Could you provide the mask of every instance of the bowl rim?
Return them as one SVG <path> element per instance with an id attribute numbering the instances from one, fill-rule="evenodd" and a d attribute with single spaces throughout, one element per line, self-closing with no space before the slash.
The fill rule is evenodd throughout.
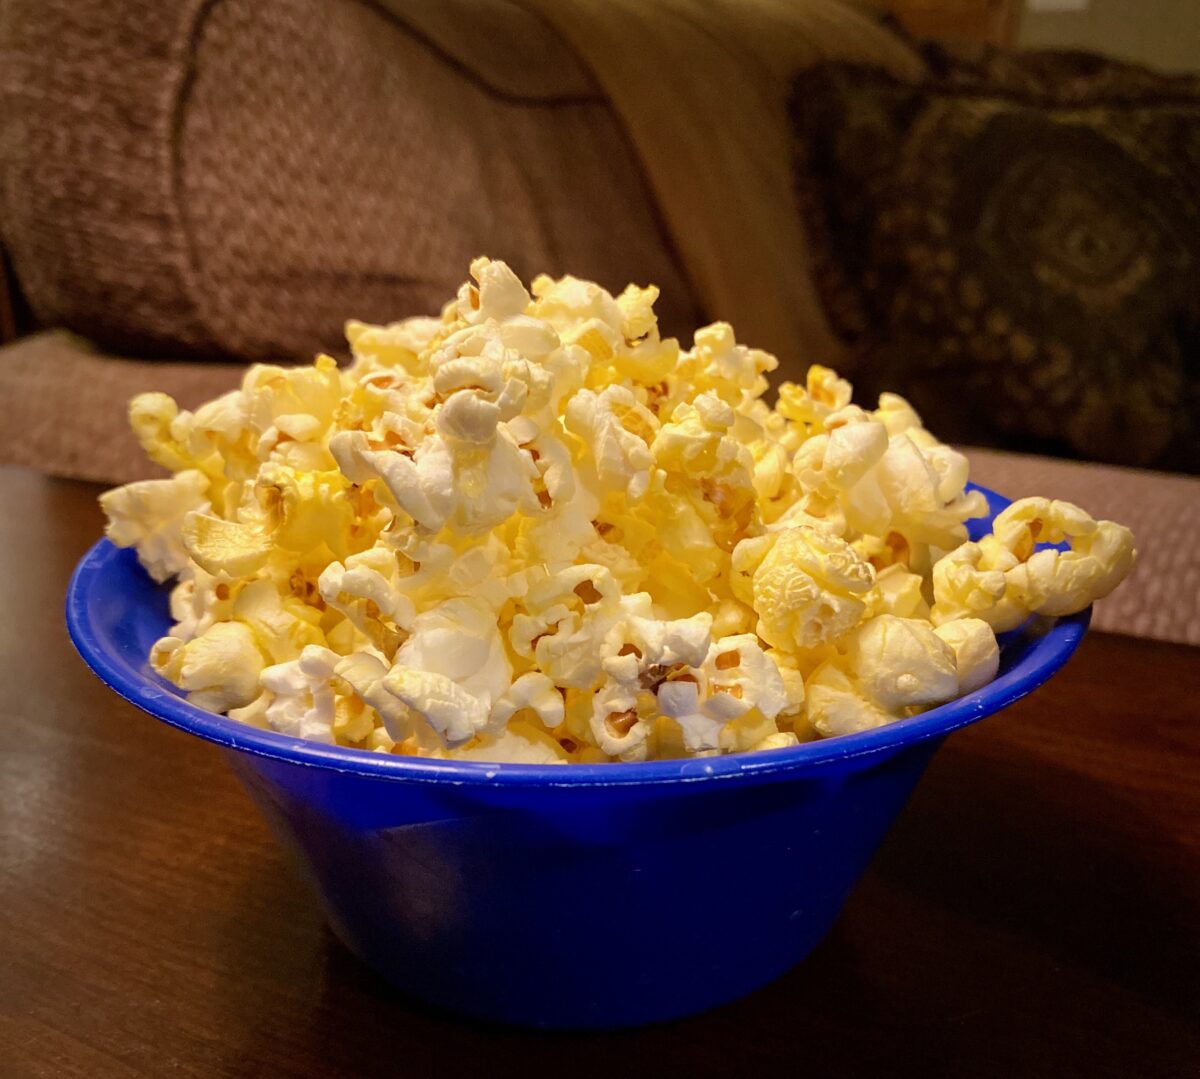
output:
<path id="1" fill-rule="evenodd" d="M 292 764 L 393 781 L 503 787 L 591 787 L 656 785 L 778 777 L 839 765 L 857 758 L 896 752 L 921 742 L 940 737 L 993 714 L 1039 688 L 1069 660 L 1090 624 L 1091 608 L 1053 621 L 1016 665 L 980 689 L 929 711 L 866 731 L 819 740 L 774 750 L 749 751 L 710 757 L 622 763 L 542 765 L 416 758 L 324 744 L 253 727 L 190 704 L 149 669 L 137 671 L 105 645 L 89 600 L 106 575 L 115 572 L 123 551 L 104 538 L 89 549 L 73 572 L 66 595 L 66 621 L 70 639 L 86 664 L 104 684 L 141 710 L 170 725 L 227 748 Z M 989 497 L 990 508 L 1007 503 L 1004 497 L 972 483 Z"/>

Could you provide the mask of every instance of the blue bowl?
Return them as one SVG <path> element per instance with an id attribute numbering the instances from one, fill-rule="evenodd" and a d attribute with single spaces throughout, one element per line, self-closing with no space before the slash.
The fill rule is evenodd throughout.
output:
<path id="1" fill-rule="evenodd" d="M 298 852 L 334 930 L 350 949 L 400 988 L 445 1008 L 490 1021 L 548 1028 L 617 1028 L 692 1014 L 750 993 L 795 965 L 820 941 L 945 735 L 999 710 L 1037 688 L 1066 662 L 1086 632 L 1090 611 L 1059 620 L 1038 637 L 1017 631 L 1002 638 L 1001 675 L 981 690 L 921 715 L 864 733 L 778 750 L 705 759 L 600 765 L 542 766 L 420 760 L 330 747 L 255 729 L 191 706 L 146 664 L 150 645 L 170 627 L 166 588 L 151 582 L 131 552 L 100 541 L 77 566 L 66 598 L 70 637 L 89 666 L 111 689 L 157 718 L 220 745 L 282 843 Z M 985 490 L 993 516 L 1007 501 Z M 972 522 L 973 539 L 990 529 L 990 519 Z"/>

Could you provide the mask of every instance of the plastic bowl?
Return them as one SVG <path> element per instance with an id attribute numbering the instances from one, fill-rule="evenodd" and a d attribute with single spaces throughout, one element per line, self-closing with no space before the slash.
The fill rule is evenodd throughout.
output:
<path id="1" fill-rule="evenodd" d="M 705 759 L 583 766 L 544 766 L 428 761 L 342 749 L 255 729 L 193 707 L 147 666 L 149 646 L 169 628 L 166 588 L 152 583 L 131 552 L 101 541 L 81 561 L 68 588 L 67 623 L 76 648 L 103 682 L 154 717 L 220 745 L 280 840 L 298 852 L 336 933 L 353 952 L 406 992 L 457 1012 L 504 1023 L 553 1028 L 616 1028 L 692 1014 L 747 994 L 791 968 L 821 940 L 945 734 L 996 712 L 1039 686 L 1067 661 L 1086 631 L 1090 611 L 1060 620 L 1038 637 L 1015 632 L 1003 638 L 1001 674 L 979 692 L 881 729 L 786 749 Z M 973 539 L 989 530 L 990 519 L 972 522 Z M 1008 502 L 986 490 L 993 515 Z"/>

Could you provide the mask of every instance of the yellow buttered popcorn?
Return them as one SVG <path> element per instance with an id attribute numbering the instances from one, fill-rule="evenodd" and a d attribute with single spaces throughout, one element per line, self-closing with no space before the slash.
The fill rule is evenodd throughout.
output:
<path id="1" fill-rule="evenodd" d="M 138 481 L 104 493 L 99 500 L 108 521 L 106 535 L 119 547 L 136 547 L 141 563 L 155 581 L 162 583 L 184 572 L 189 567 L 189 555 L 183 539 L 184 520 L 194 513 L 202 514 L 210 508 L 206 496 L 208 481 L 202 473 L 193 469 L 184 469 L 168 479 Z"/>
<path id="2" fill-rule="evenodd" d="M 1113 522 L 1093 520 L 1085 511 L 1070 503 L 1030 497 L 1013 503 L 994 518 L 993 533 L 977 543 L 966 543 L 942 557 L 933 568 L 933 621 L 938 625 L 970 615 L 986 621 L 997 632 L 1015 628 L 1031 613 L 1057 617 L 1080 611 L 1108 594 L 1130 573 L 1137 558 L 1131 530 Z M 1059 544 L 1069 539 L 1070 549 L 1039 548 L 1039 544 Z"/>
<path id="3" fill-rule="evenodd" d="M 1108 594 L 1132 569 L 1136 556 L 1130 531 L 1064 502 L 1024 498 L 997 516 L 992 536 L 967 543 L 966 521 L 987 513 L 983 495 L 967 490 L 967 459 L 932 436 L 904 398 L 884 393 L 874 410 L 851 403 L 851 384 L 821 364 L 765 400 L 776 357 L 741 344 L 724 321 L 696 330 L 691 349 L 660 335 L 654 309 L 658 288 L 630 285 L 616 297 L 592 281 L 538 276 L 528 289 L 503 262 L 480 258 L 441 314 L 377 326 L 348 321 L 349 365 L 321 355 L 309 367 L 252 366 L 238 389 L 189 412 L 161 393 L 140 394 L 130 405 L 130 421 L 145 452 L 172 476 L 126 485 L 100 497 L 112 543 L 133 549 L 156 582 L 171 582 L 171 631 L 153 646 L 150 663 L 197 705 L 282 734 L 368 751 L 448 759 L 544 764 L 632 761 L 777 749 L 881 726 L 979 689 L 999 670 L 997 635 L 1032 615 L 1065 616 Z"/>

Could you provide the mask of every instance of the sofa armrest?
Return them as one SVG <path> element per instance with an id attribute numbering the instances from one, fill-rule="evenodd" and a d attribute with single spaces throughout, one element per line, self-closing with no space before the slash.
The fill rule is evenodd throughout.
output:
<path id="1" fill-rule="evenodd" d="M 142 391 L 159 390 L 172 395 L 182 408 L 190 408 L 238 386 L 246 368 L 242 365 L 192 361 L 136 360 L 104 355 L 83 339 L 61 330 L 37 332 L 0 347 L 0 465 L 16 465 L 71 478 L 114 483 L 160 475 L 163 471 L 147 460 L 129 428 L 126 417 L 129 398 Z"/>

